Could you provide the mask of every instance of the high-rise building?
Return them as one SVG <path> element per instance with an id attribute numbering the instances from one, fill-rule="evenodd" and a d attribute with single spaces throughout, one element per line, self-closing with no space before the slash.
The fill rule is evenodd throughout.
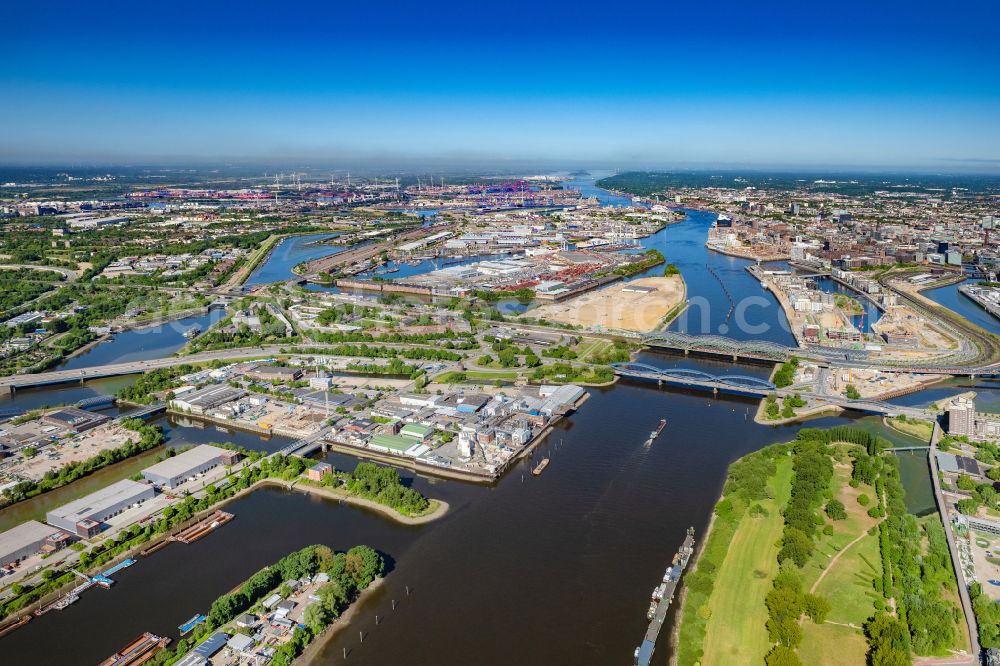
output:
<path id="1" fill-rule="evenodd" d="M 973 436 L 975 433 L 975 403 L 973 399 L 962 397 L 958 397 L 949 404 L 948 411 L 948 434 L 958 436 Z"/>

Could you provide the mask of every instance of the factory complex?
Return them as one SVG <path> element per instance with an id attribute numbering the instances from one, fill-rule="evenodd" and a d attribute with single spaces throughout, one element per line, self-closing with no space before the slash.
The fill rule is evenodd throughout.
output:
<path id="1" fill-rule="evenodd" d="M 581 387 L 573 385 L 547 386 L 509 388 L 482 387 L 478 389 L 436 394 L 403 393 L 378 400 L 368 414 L 346 416 L 333 424 L 325 438 L 333 444 L 404 460 L 408 464 L 480 479 L 495 479 L 528 447 L 546 433 L 549 426 L 574 409 L 585 399 L 586 393 Z"/>

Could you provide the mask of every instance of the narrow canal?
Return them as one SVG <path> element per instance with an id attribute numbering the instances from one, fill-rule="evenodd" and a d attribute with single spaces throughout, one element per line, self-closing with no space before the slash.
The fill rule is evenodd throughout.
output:
<path id="1" fill-rule="evenodd" d="M 339 665 L 349 649 L 348 664 L 626 664 L 645 631 L 649 595 L 691 525 L 702 538 L 728 466 L 734 459 L 768 444 L 790 439 L 801 426 L 759 426 L 752 423 L 757 401 L 624 381 L 610 388 L 589 390 L 590 399 L 538 446 L 533 459 L 548 456 L 552 462 L 541 477 L 531 476 L 532 460 L 523 461 L 493 487 L 402 474 L 424 494 L 450 502 L 451 510 L 441 520 L 422 526 L 403 526 L 378 514 L 293 492 L 260 490 L 229 505 L 237 519 L 193 545 L 172 544 L 117 575 L 112 590 L 90 590 L 68 610 L 51 612 L 0 640 L 0 650 L 9 663 L 77 664 L 98 662 L 145 630 L 177 637 L 177 626 L 263 566 L 304 545 L 320 542 L 341 550 L 363 542 L 385 553 L 391 568 L 384 586 L 365 602 L 353 622 L 326 645 L 318 662 Z M 649 243 L 682 269 L 691 296 L 705 301 L 676 324 L 679 330 L 792 342 L 779 306 L 744 269 L 746 261 L 710 254 L 702 243 L 712 215 L 694 212 L 682 223 L 659 232 Z M 165 419 L 171 444 L 229 440 L 272 451 L 281 443 Z M 764 376 L 770 369 L 647 352 L 641 358 L 649 363 Z M 109 392 L 110 386 L 90 384 L 17 394 L 11 403 L 44 404 L 48 392 L 64 403 L 85 392 Z M 883 432 L 880 420 L 837 417 L 809 421 L 807 427 L 822 427 L 853 422 Z M 742 330 L 733 319 L 726 290 L 738 299 L 753 298 L 756 305 L 744 309 Z M 668 632 L 663 632 L 654 663 L 669 663 Z M 643 446 L 648 433 L 664 417 L 668 427 L 650 447 Z M 327 458 L 338 467 L 352 469 L 357 460 L 337 454 Z"/>

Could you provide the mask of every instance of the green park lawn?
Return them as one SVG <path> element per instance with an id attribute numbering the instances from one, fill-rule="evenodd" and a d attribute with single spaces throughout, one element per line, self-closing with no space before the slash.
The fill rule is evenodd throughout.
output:
<path id="1" fill-rule="evenodd" d="M 761 506 L 769 513 L 764 517 L 754 517 L 745 513 L 733 536 L 726 558 L 718 572 L 712 594 L 708 603 L 711 615 L 707 622 L 702 663 L 704 666 L 733 664 L 761 664 L 770 647 L 765 625 L 768 616 L 764 599 L 777 572 L 777 543 L 781 537 L 784 525 L 781 511 L 786 505 L 790 496 L 792 472 L 792 461 L 790 457 L 778 459 L 776 474 L 769 480 L 775 499 L 760 501 Z"/>

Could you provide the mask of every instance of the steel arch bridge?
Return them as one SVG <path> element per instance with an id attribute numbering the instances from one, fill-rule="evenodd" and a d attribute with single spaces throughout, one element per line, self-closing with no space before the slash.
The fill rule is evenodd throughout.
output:
<path id="1" fill-rule="evenodd" d="M 719 384 L 735 388 L 754 389 L 769 391 L 777 388 L 772 382 L 756 377 L 741 375 L 713 375 L 696 369 L 676 368 L 660 368 L 643 363 L 631 362 L 610 364 L 613 369 L 620 374 L 669 380 Z"/>
<path id="2" fill-rule="evenodd" d="M 697 351 L 737 356 L 760 358 L 777 361 L 786 361 L 794 354 L 787 346 L 763 340 L 749 340 L 741 341 L 719 335 L 693 335 L 672 331 L 662 331 L 643 335 L 642 342 L 648 345 L 674 348 L 686 351 Z"/>

